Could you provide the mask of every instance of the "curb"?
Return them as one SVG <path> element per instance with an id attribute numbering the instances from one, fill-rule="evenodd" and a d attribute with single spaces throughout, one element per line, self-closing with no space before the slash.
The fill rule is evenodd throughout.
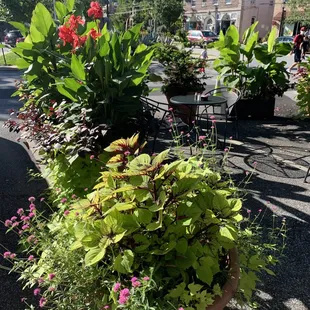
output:
<path id="1" fill-rule="evenodd" d="M 20 70 L 15 66 L 0 66 L 0 71 L 17 71 L 15 72 L 20 71 Z"/>

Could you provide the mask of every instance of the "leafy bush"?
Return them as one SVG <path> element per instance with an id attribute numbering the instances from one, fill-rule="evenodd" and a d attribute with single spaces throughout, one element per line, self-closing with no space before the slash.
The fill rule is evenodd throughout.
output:
<path id="1" fill-rule="evenodd" d="M 242 43 L 240 43 L 239 32 L 233 24 L 229 27 L 225 35 L 221 32 L 218 41 L 214 43 L 214 47 L 220 51 L 220 57 L 214 61 L 214 67 L 218 72 L 226 85 L 238 88 L 241 92 L 244 98 L 273 98 L 277 95 L 282 96 L 285 91 L 289 88 L 289 83 L 288 74 L 285 69 L 286 61 L 278 62 L 277 57 L 285 56 L 290 52 L 291 48 L 289 44 L 285 43 L 276 44 L 275 40 L 276 34 L 276 28 L 273 28 L 269 35 L 267 44 L 258 44 L 258 34 L 255 30 L 257 23 L 248 28 L 245 32 L 242 38 Z M 255 67 L 250 65 L 253 60 L 257 60 L 259 64 Z"/>
<path id="2" fill-rule="evenodd" d="M 150 309 L 175 309 L 179 307 L 189 310 L 197 309 L 204 310 L 213 303 L 214 298 L 222 294 L 221 289 L 230 271 L 227 256 L 230 249 L 237 247 L 240 253 L 241 271 L 240 288 L 241 300 L 250 300 L 261 271 L 273 272 L 267 268 L 276 262 L 272 255 L 277 251 L 278 238 L 271 240 L 271 244 L 262 242 L 256 225 L 246 225 L 250 221 L 241 216 L 242 201 L 235 197 L 237 189 L 229 186 L 230 182 L 223 181 L 220 174 L 211 170 L 202 155 L 168 162 L 169 150 L 153 156 L 139 154 L 141 150 L 137 135 L 129 139 L 121 139 L 112 143 L 106 150 L 109 155 L 100 181 L 86 199 L 63 198 L 58 210 L 48 220 L 39 216 L 34 205 L 34 198 L 30 197 L 29 211 L 18 210 L 19 216 L 8 220 L 4 225 L 20 232 L 24 252 L 18 255 L 7 252 L 2 254 L 13 263 L 13 270 L 21 273 L 21 279 L 29 286 L 35 288 L 34 293 L 41 296 L 40 304 L 55 309 Z"/>
<path id="3" fill-rule="evenodd" d="M 300 73 L 298 75 L 297 92 L 297 104 L 299 108 L 300 115 L 303 117 L 309 117 L 310 115 L 310 86 L 309 88 L 310 82 L 310 60 L 309 57 L 307 63 L 302 64 L 302 68 Z"/>
<path id="4" fill-rule="evenodd" d="M 172 45 L 162 45 L 158 47 L 156 53 L 156 57 L 161 64 L 165 67 L 165 74 L 166 76 L 163 81 L 162 91 L 167 94 L 178 95 L 185 94 L 189 92 L 199 92 L 203 91 L 205 85 L 199 75 L 199 69 L 204 65 L 202 60 L 192 57 L 192 50 L 179 49 Z"/>

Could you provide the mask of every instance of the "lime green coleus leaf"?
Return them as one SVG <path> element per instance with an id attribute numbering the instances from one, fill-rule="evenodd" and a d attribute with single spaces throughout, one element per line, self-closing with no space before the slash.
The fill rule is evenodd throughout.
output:
<path id="1" fill-rule="evenodd" d="M 132 273 L 131 267 L 132 267 L 134 260 L 134 253 L 130 250 L 125 250 L 123 253 L 118 255 L 115 260 L 113 265 L 114 269 L 120 273 L 126 274 L 131 273 Z"/>
<path id="2" fill-rule="evenodd" d="M 99 247 L 95 248 L 94 248 L 88 251 L 85 257 L 85 264 L 86 266 L 90 266 L 97 263 L 101 260 L 102 260 L 105 255 L 106 251 L 106 248 L 102 248 Z"/>

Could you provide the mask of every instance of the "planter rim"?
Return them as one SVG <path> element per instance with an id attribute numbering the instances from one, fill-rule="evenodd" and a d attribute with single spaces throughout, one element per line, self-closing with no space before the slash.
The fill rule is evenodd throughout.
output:
<path id="1" fill-rule="evenodd" d="M 214 301 L 213 304 L 207 307 L 206 310 L 223 310 L 224 308 L 234 296 L 237 290 L 239 281 L 240 273 L 239 261 L 238 252 L 236 248 L 234 248 L 229 250 L 229 255 L 230 265 L 229 276 L 227 280 L 222 289 L 223 293 L 222 292 L 222 296 L 217 296 Z"/>

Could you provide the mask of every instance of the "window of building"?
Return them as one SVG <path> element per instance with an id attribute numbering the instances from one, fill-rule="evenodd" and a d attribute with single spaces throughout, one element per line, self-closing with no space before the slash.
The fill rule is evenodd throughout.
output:
<path id="1" fill-rule="evenodd" d="M 194 7 L 196 6 L 196 0 L 191 0 L 191 6 Z"/>
<path id="2" fill-rule="evenodd" d="M 255 22 L 256 16 L 253 16 L 251 19 L 251 24 L 254 24 Z"/>
<path id="3" fill-rule="evenodd" d="M 231 4 L 231 0 L 225 0 L 225 4 Z"/>
<path id="4" fill-rule="evenodd" d="M 207 5 L 206 4 L 207 0 L 202 0 L 202 5 L 203 7 Z"/>
<path id="5" fill-rule="evenodd" d="M 218 4 L 218 0 L 213 0 L 213 4 Z"/>

